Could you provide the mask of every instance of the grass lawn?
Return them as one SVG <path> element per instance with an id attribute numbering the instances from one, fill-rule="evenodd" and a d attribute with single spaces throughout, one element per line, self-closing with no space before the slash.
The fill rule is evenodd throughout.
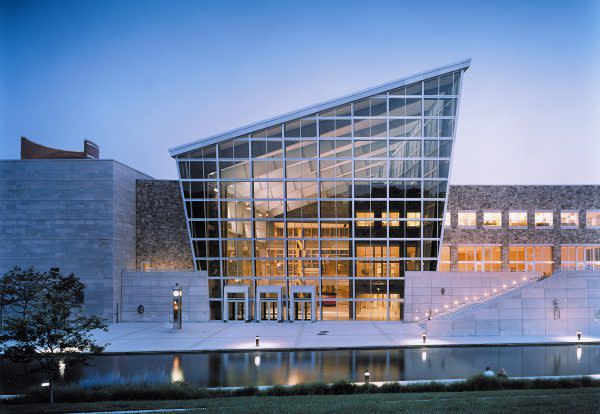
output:
<path id="1" fill-rule="evenodd" d="M 502 413 L 547 413 L 596 414 L 600 413 L 600 390 L 596 388 L 572 388 L 570 389 L 553 389 L 422 393 L 343 395 L 286 396 L 280 397 L 236 397 L 178 401 L 127 401 L 56 404 L 52 407 L 46 404 L 0 404 L 0 412 L 13 414 L 36 413 L 53 413 L 177 408 L 198 408 L 190 412 L 217 413 L 331 413 L 422 413 L 483 413 L 487 414 Z"/>

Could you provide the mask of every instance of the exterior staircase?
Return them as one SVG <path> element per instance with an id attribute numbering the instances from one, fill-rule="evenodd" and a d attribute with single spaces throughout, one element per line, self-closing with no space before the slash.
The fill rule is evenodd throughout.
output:
<path id="1" fill-rule="evenodd" d="M 427 322 L 430 320 L 437 320 L 452 319 L 483 304 L 495 302 L 521 289 L 549 280 L 554 274 L 548 277 L 541 277 L 530 279 L 525 282 L 519 284 L 506 286 L 507 288 L 496 293 L 491 294 L 476 301 L 470 301 L 443 311 L 433 314 L 428 318 L 421 320 L 416 323 L 422 330 L 423 332 L 427 332 Z"/>

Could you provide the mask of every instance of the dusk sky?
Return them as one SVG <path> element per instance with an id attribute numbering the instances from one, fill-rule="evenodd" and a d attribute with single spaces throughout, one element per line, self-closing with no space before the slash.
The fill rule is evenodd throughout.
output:
<path id="1" fill-rule="evenodd" d="M 4 1 L 0 0 L 0 159 L 18 159 L 20 135 L 47 146 L 80 151 L 85 137 L 99 144 L 102 158 L 114 159 L 157 178 L 176 178 L 175 163 L 168 153 L 169 148 L 309 105 L 469 57 L 473 63 L 465 75 L 451 178 L 453 184 L 600 184 L 600 1 L 584 1 L 348 1 Z"/>

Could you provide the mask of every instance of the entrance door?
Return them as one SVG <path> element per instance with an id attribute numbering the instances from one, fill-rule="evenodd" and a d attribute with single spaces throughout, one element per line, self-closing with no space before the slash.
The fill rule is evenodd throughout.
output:
<path id="1" fill-rule="evenodd" d="M 282 310 L 282 291 L 281 286 L 265 285 L 257 286 L 256 295 L 256 304 L 255 317 L 257 321 L 280 321 L 283 319 Z"/>
<path id="2" fill-rule="evenodd" d="M 298 285 L 294 286 L 290 286 L 290 320 L 292 321 L 296 320 L 301 321 L 310 321 L 314 322 L 316 319 L 316 300 L 315 287 L 311 285 Z"/>
<path id="3" fill-rule="evenodd" d="M 226 321 L 248 321 L 250 317 L 249 296 L 249 290 L 248 286 L 232 285 L 224 287 L 223 320 Z"/>
<path id="4" fill-rule="evenodd" d="M 261 320 L 266 321 L 276 321 L 279 319 L 278 304 L 277 299 L 273 300 L 274 299 L 261 299 L 261 305 L 260 314 Z"/>
<path id="5" fill-rule="evenodd" d="M 245 316 L 245 302 L 244 298 L 239 299 L 237 298 L 228 298 L 227 302 L 228 304 L 228 309 L 227 320 L 238 321 L 238 320 L 242 321 L 246 319 Z"/>
<path id="6" fill-rule="evenodd" d="M 301 321 L 305 321 L 312 320 L 312 312 L 313 312 L 311 300 L 311 294 L 306 294 L 298 293 L 294 295 L 295 308 L 294 306 L 295 311 L 294 320 Z"/>

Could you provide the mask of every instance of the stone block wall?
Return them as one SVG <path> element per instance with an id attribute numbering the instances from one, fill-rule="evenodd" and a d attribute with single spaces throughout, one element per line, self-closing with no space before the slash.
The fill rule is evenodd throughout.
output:
<path id="1" fill-rule="evenodd" d="M 553 271 L 560 269 L 560 245 L 565 244 L 600 244 L 600 229 L 588 229 L 585 224 L 586 218 L 585 214 L 586 210 L 600 209 L 600 185 L 540 185 L 512 186 L 458 185 L 450 187 L 447 210 L 451 215 L 451 226 L 444 229 L 443 245 L 451 247 L 451 270 L 457 270 L 457 245 L 496 244 L 502 246 L 502 270 L 508 270 L 508 245 L 530 244 L 552 245 L 553 259 Z M 528 211 L 528 225 L 526 229 L 510 229 L 508 225 L 508 214 L 510 210 Z M 462 229 L 457 226 L 459 210 L 476 210 L 477 229 Z M 494 229 L 482 228 L 484 210 L 492 211 L 497 210 L 502 211 L 502 228 Z M 563 229 L 560 225 L 560 210 L 579 211 L 579 227 L 575 229 Z M 534 228 L 534 211 L 552 211 L 554 220 L 553 228 Z"/>
<path id="2" fill-rule="evenodd" d="M 159 270 L 194 270 L 191 247 L 186 224 L 179 182 L 163 180 L 139 180 L 137 183 L 136 200 L 136 269 L 142 269 L 142 262 L 148 262 L 150 269 Z"/>
<path id="3" fill-rule="evenodd" d="M 151 178 L 114 160 L 70 159 L 0 161 L 0 274 L 15 266 L 35 266 L 41 271 L 48 271 L 53 267 L 58 267 L 63 274 L 74 273 L 86 284 L 84 304 L 87 311 L 115 320 L 117 307 L 120 299 L 120 280 L 121 270 L 135 264 L 135 180 Z"/>
<path id="4" fill-rule="evenodd" d="M 206 272 L 162 271 L 124 271 L 122 275 L 122 304 L 121 321 L 155 321 L 172 322 L 173 313 L 172 308 L 172 288 L 177 282 L 182 288 L 183 293 L 182 306 L 182 313 L 183 321 L 208 321 L 210 317 L 208 294 L 208 281 Z M 138 312 L 138 305 L 143 305 L 144 309 L 143 313 Z"/>
<path id="5" fill-rule="evenodd" d="M 600 271 L 562 271 L 537 283 L 517 288 L 512 292 L 444 318 L 443 316 L 427 321 L 427 332 L 433 337 L 458 336 L 564 336 L 574 340 L 577 331 L 581 331 L 584 337 L 600 336 Z M 555 311 L 555 299 L 557 311 Z"/>
<path id="6" fill-rule="evenodd" d="M 517 272 L 427 272 L 407 271 L 405 275 L 404 318 L 405 322 L 416 322 L 428 319 L 427 313 L 431 312 L 432 317 L 450 310 L 460 308 L 465 305 L 509 291 L 540 277 L 539 273 Z"/>

